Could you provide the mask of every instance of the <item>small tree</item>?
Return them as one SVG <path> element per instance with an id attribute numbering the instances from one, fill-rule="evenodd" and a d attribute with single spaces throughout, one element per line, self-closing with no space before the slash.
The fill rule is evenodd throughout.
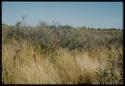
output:
<path id="1" fill-rule="evenodd" d="M 48 26 L 47 23 L 40 20 L 39 21 L 39 26 L 43 28 L 46 28 Z"/>
<path id="2" fill-rule="evenodd" d="M 84 26 L 81 28 L 86 29 L 86 27 Z"/>
<path id="3" fill-rule="evenodd" d="M 21 24 L 21 22 L 19 20 L 16 24 L 16 28 L 19 29 Z"/>
<path id="4" fill-rule="evenodd" d="M 22 16 L 23 24 L 25 28 L 25 17 L 28 17 L 26 15 L 24 16 Z"/>

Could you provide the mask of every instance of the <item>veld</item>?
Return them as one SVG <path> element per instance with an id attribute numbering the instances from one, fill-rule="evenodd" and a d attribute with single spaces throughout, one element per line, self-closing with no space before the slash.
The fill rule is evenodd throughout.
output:
<path id="1" fill-rule="evenodd" d="M 88 29 L 84 27 L 85 28 L 76 28 L 69 26 L 61 26 L 57 27 L 53 25 L 54 26 L 49 26 L 49 25 L 44 27 L 40 26 L 36 27 L 25 27 L 19 26 L 21 27 L 3 25 L 2 28 L 2 83 L 7 84 L 123 84 L 123 30 L 113 29 Z"/>

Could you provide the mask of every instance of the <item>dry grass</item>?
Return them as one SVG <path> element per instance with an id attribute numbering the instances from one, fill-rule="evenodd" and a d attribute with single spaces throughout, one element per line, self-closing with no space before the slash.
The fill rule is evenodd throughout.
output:
<path id="1" fill-rule="evenodd" d="M 98 84 L 97 78 L 98 78 L 97 74 L 96 73 L 100 68 L 104 68 L 107 64 L 108 66 L 107 60 L 108 56 L 106 55 L 110 52 L 110 54 L 112 50 L 108 50 L 104 48 L 94 49 L 96 50 L 91 51 L 91 53 L 87 51 L 85 52 L 79 52 L 78 50 L 70 51 L 66 49 L 60 48 L 58 49 L 53 53 L 45 51 L 41 53 L 35 50 L 34 46 L 33 46 L 29 43 L 25 41 L 23 41 L 20 43 L 16 42 L 18 41 L 13 41 L 13 43 L 9 44 L 3 44 L 2 51 L 2 66 L 4 70 L 3 79 L 3 83 L 22 84 L 66 84 L 70 83 L 75 84 L 81 83 Z"/>
<path id="2" fill-rule="evenodd" d="M 69 50 L 71 49 L 59 47 L 55 49 L 46 48 L 41 49 L 39 45 L 37 47 L 28 40 L 23 39 L 20 41 L 16 40 L 13 36 L 10 41 L 8 39 L 6 43 L 2 43 L 2 83 L 7 84 L 81 84 L 79 83 L 86 84 L 122 84 L 123 82 L 123 74 L 122 69 L 123 61 L 122 63 L 123 55 L 122 46 L 117 48 L 116 49 L 113 44 L 109 49 L 107 46 L 97 46 L 93 48 L 77 49 Z M 109 73 L 110 69 L 115 71 L 111 74 Z M 105 73 L 107 73 L 110 75 L 105 75 Z M 109 76 L 113 74 L 112 78 Z M 118 65 L 114 66 L 113 63 Z M 108 68 L 104 71 L 105 67 Z M 92 47 L 92 43 L 88 43 L 91 44 Z M 101 70 L 103 70 L 103 71 L 99 71 Z M 117 78 L 117 79 L 114 78 L 118 77 Z"/>

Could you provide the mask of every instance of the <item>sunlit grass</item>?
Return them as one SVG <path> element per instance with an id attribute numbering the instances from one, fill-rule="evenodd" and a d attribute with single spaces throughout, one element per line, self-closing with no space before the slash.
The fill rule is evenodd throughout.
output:
<path id="1" fill-rule="evenodd" d="M 86 84 L 122 84 L 123 82 L 123 72 L 122 68 L 123 62 L 123 57 L 122 32 L 115 30 L 117 31 L 107 31 L 108 32 L 95 30 L 73 29 L 60 29 L 56 32 L 52 29 L 24 30 L 26 29 L 13 30 L 15 29 L 11 30 L 3 29 L 2 34 L 2 83 L 7 84 L 81 84 L 79 83 Z"/>

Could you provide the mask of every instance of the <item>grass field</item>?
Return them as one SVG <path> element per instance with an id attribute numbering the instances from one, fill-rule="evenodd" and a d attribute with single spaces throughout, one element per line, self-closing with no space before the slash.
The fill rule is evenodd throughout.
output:
<path id="1" fill-rule="evenodd" d="M 55 27 L 57 26 L 37 27 L 26 27 L 6 26 L 2 26 L 2 83 L 7 84 L 123 84 L 123 30 L 107 29 L 93 29 L 79 28 L 75 28 L 68 26 L 63 26 Z"/>

